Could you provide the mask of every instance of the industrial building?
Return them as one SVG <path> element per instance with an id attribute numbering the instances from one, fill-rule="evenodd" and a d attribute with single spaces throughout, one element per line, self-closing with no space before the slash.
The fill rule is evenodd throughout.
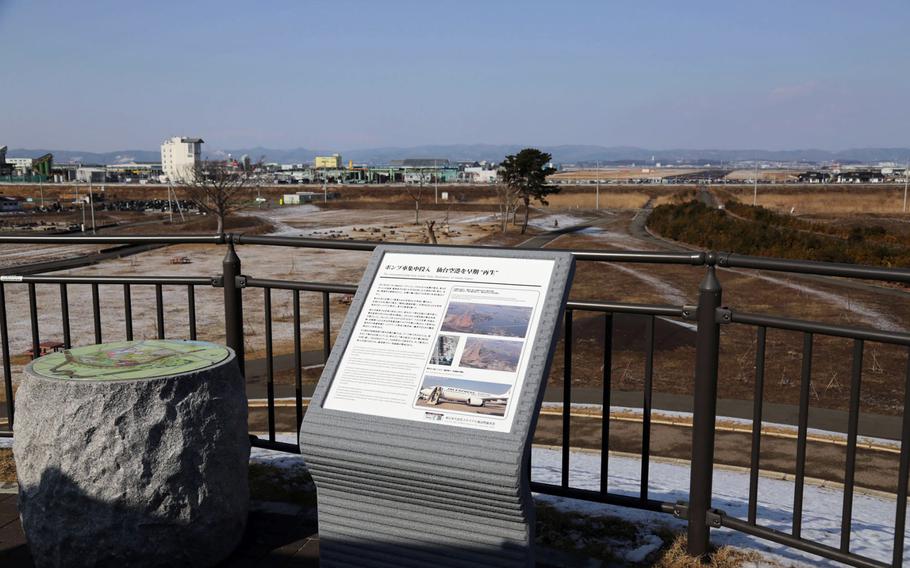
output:
<path id="1" fill-rule="evenodd" d="M 6 213 L 9 212 L 16 212 L 21 211 L 21 202 L 23 201 L 21 197 L 7 196 L 0 196 L 0 212 Z"/>
<path id="2" fill-rule="evenodd" d="M 171 182 L 189 182 L 195 179 L 195 172 L 201 160 L 201 145 L 205 142 L 200 138 L 172 137 L 164 142 L 161 146 L 161 168 L 165 177 Z"/>
<path id="3" fill-rule="evenodd" d="M 342 159 L 341 155 L 336 153 L 331 156 L 316 156 L 314 159 L 314 169 L 342 169 Z"/>
<path id="4" fill-rule="evenodd" d="M 7 176 L 11 175 L 12 171 L 12 165 L 8 165 L 6 161 L 6 156 L 8 147 L 4 145 L 5 146 L 0 146 L 0 177 Z"/>

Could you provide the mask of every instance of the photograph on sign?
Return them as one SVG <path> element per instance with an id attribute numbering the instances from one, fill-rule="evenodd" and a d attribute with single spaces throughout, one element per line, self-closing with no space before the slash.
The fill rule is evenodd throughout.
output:
<path id="1" fill-rule="evenodd" d="M 384 254 L 343 353 L 322 407 L 327 409 L 503 432 L 510 432 L 517 400 L 521 391 L 555 262 L 547 259 L 401 253 Z"/>
<path id="2" fill-rule="evenodd" d="M 460 339 L 458 336 L 441 334 L 437 337 L 437 341 L 429 362 L 432 365 L 440 365 L 451 366 L 454 360 L 455 355 Z"/>
<path id="3" fill-rule="evenodd" d="M 482 338 L 468 337 L 465 343 L 465 347 L 461 359 L 461 366 L 471 368 L 510 372 L 514 372 L 517 368 L 522 348 L 523 342 L 496 340 Z"/>
<path id="4" fill-rule="evenodd" d="M 493 335 L 509 337 L 524 337 L 529 323 L 532 311 L 532 307 L 508 306 L 458 302 L 451 302 L 448 307 L 443 323 L 442 330 L 486 335 Z"/>
<path id="5" fill-rule="evenodd" d="M 418 407 L 430 407 L 439 410 L 450 410 L 503 417 L 511 394 L 512 387 L 504 384 L 456 379 L 426 375 L 419 391 L 416 403 Z"/>

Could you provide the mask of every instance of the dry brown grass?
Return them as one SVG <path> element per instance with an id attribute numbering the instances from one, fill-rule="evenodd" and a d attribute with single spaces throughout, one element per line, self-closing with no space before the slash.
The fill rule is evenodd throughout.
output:
<path id="1" fill-rule="evenodd" d="M 757 204 L 767 208 L 787 213 L 792 209 L 795 215 L 816 214 L 837 215 L 872 214 L 877 213 L 900 214 L 902 209 L 903 188 L 856 189 L 837 187 L 826 190 L 821 188 L 807 188 L 803 191 L 782 191 L 759 187 Z M 752 192 L 733 190 L 729 192 L 733 198 L 743 203 L 752 204 Z"/>
<path id="2" fill-rule="evenodd" d="M 602 209 L 640 209 L 647 203 L 649 196 L 643 192 L 616 191 L 615 189 L 602 187 L 600 191 L 599 204 Z M 597 197 L 593 186 L 589 190 L 582 192 L 576 191 L 566 192 L 548 196 L 549 209 L 561 210 L 570 209 L 594 209 L 597 204 Z M 492 206 L 498 204 L 495 197 L 475 199 L 472 203 L 479 204 L 488 204 Z"/>
<path id="3" fill-rule="evenodd" d="M 11 449 L 5 448 L 0 448 L 0 483 L 12 483 L 16 481 L 15 465 Z"/>
<path id="4" fill-rule="evenodd" d="M 686 546 L 687 540 L 685 535 L 679 535 L 666 550 L 665 549 L 653 564 L 655 568 L 738 568 L 761 565 L 766 566 L 770 565 L 775 566 L 780 564 L 770 562 L 760 556 L 757 552 L 737 549 L 727 546 L 722 546 L 714 550 L 706 561 L 690 556 L 686 552 Z"/>
<path id="5" fill-rule="evenodd" d="M 640 209 L 647 203 L 649 196 L 643 193 L 635 192 L 615 192 L 607 188 L 601 188 L 599 198 L 599 208 L 614 209 Z M 593 209 L 597 204 L 597 198 L 594 187 L 587 193 L 570 193 L 553 195 L 548 198 L 551 208 L 560 209 Z"/>
<path id="6" fill-rule="evenodd" d="M 785 182 L 795 182 L 798 174 L 803 170 L 766 170 L 758 170 L 758 180 L 771 181 L 776 183 Z M 755 170 L 751 169 L 743 169 L 739 170 L 735 170 L 726 176 L 726 180 L 734 180 L 739 181 L 752 180 L 755 176 Z"/>

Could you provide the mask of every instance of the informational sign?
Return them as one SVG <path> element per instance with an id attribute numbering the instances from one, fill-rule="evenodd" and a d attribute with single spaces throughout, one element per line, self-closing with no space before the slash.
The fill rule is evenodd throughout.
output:
<path id="1" fill-rule="evenodd" d="M 323 408 L 378 416 L 502 432 L 510 432 L 555 263 L 548 259 L 397 253 L 384 254 L 325 399 Z"/>

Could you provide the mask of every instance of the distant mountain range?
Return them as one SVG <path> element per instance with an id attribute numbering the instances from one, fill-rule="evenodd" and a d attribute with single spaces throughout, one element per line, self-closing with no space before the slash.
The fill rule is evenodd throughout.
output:
<path id="1" fill-rule="evenodd" d="M 657 150 L 625 146 L 558 145 L 554 146 L 538 146 L 541 150 L 552 153 L 554 163 L 563 164 L 600 162 L 605 164 L 629 162 L 647 163 L 652 162 L 698 164 L 758 160 L 780 162 L 851 162 L 872 163 L 882 161 L 905 163 L 910 157 L 910 148 L 859 148 L 837 151 L 814 149 L 782 150 L 763 150 L 673 149 Z M 454 145 L 430 145 L 407 147 L 386 147 L 340 151 L 343 160 L 378 165 L 405 158 L 438 158 L 453 161 L 479 161 L 500 162 L 506 155 L 515 153 L 527 146 L 519 145 L 458 144 Z M 51 152 L 57 163 L 77 162 L 89 164 L 112 164 L 136 161 L 143 162 L 158 162 L 161 154 L 158 150 L 121 150 L 103 153 L 66 150 L 27 149 L 16 148 L 8 150 L 7 157 L 35 157 Z M 222 158 L 230 155 L 237 158 L 246 155 L 255 160 L 262 158 L 268 162 L 291 163 L 308 163 L 317 155 L 329 155 L 340 150 L 317 150 L 304 148 L 280 149 L 257 147 L 243 149 L 215 150 L 204 147 L 204 155 L 212 159 Z"/>

